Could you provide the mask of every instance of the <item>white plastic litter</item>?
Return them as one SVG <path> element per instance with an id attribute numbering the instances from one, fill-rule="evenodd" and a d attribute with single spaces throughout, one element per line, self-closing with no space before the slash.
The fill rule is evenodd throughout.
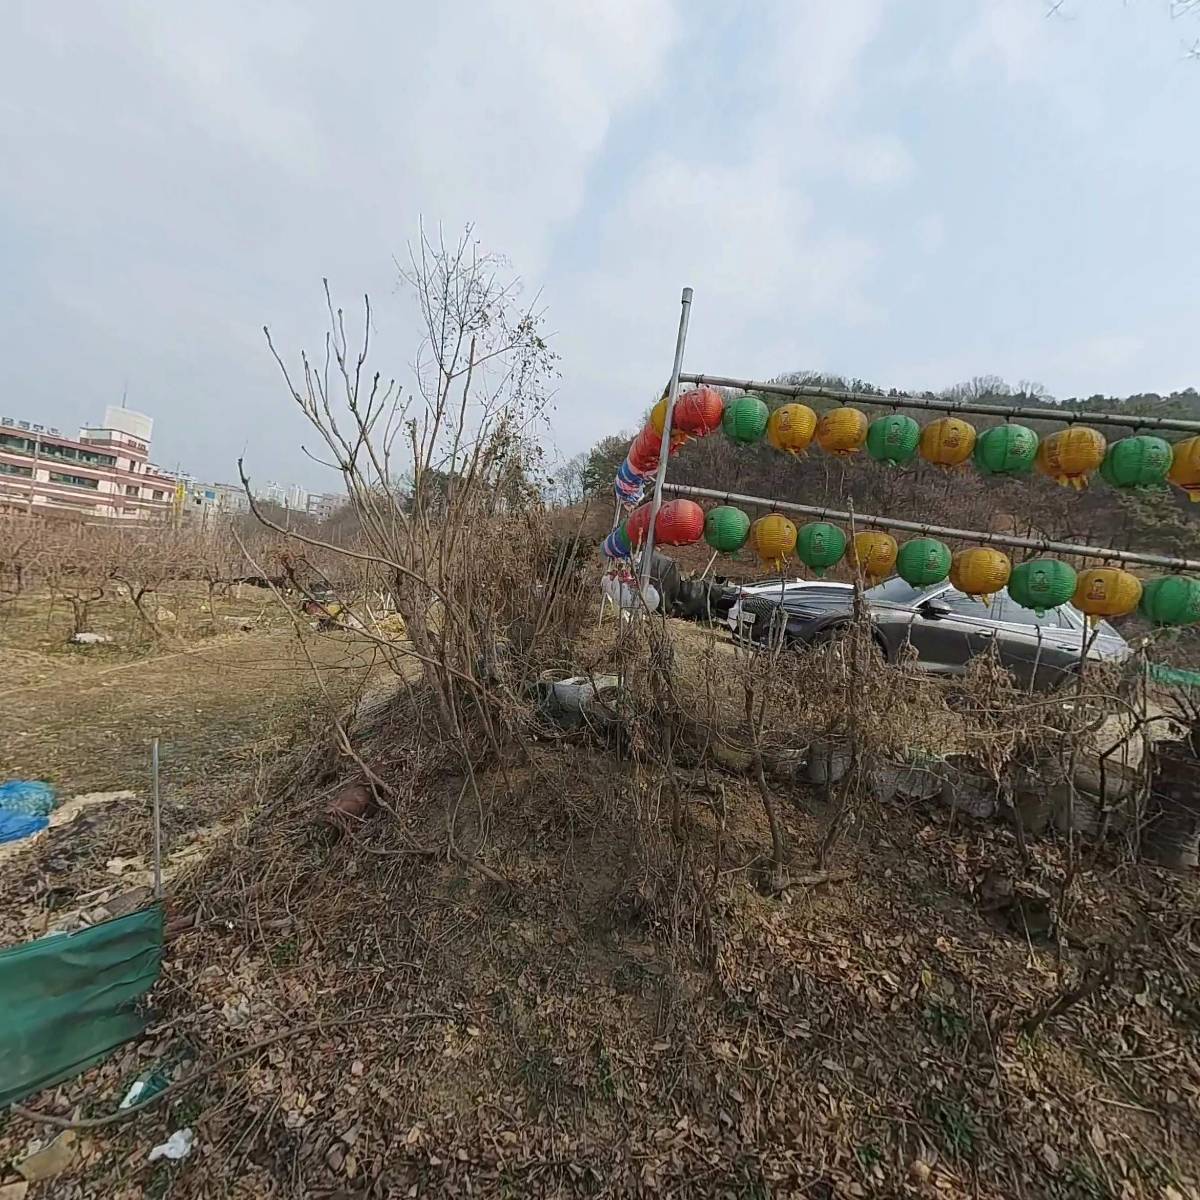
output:
<path id="1" fill-rule="evenodd" d="M 138 1080 L 131 1085 L 125 1096 L 119 1104 L 119 1109 L 124 1109 L 129 1107 L 138 1102 L 146 1086 L 146 1080 Z"/>
<path id="2" fill-rule="evenodd" d="M 165 1142 L 152 1148 L 149 1154 L 149 1162 L 154 1162 L 161 1158 L 177 1161 L 182 1159 L 190 1153 L 194 1143 L 194 1131 L 189 1127 L 173 1132 Z"/>

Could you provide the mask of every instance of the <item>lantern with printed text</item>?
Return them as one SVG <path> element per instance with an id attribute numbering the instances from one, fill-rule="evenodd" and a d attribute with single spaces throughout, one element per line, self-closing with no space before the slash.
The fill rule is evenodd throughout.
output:
<path id="1" fill-rule="evenodd" d="M 1122 616 L 1131 612 L 1137 607 L 1142 595 L 1142 584 L 1136 576 L 1118 568 L 1102 567 L 1085 570 L 1079 574 L 1073 599 L 1074 606 L 1087 615 L 1091 624 L 1096 625 L 1101 618 Z"/>
<path id="2" fill-rule="evenodd" d="M 1160 626 L 1175 626 L 1192 624 L 1200 620 L 1200 581 L 1182 575 L 1173 575 L 1149 580 L 1144 583 L 1138 611 L 1154 624 Z"/>
<path id="3" fill-rule="evenodd" d="M 954 587 L 968 596 L 978 596 L 987 599 L 1005 587 L 1011 573 L 1011 562 L 1004 553 L 989 547 L 975 547 L 954 554 L 950 572 L 950 580 Z"/>
<path id="4" fill-rule="evenodd" d="M 1069 564 L 1056 559 L 1036 558 L 1021 563 L 1013 568 L 1007 587 L 1009 598 L 1022 607 L 1034 610 L 1039 616 L 1070 601 L 1076 588 L 1077 574 Z"/>
<path id="5" fill-rule="evenodd" d="M 1112 486 L 1120 488 L 1156 487 L 1165 481 L 1172 462 L 1172 448 L 1164 439 L 1150 435 L 1139 435 L 1121 439 L 1110 445 L 1100 469 L 1101 476 Z"/>
<path id="6" fill-rule="evenodd" d="M 700 505 L 689 499 L 675 499 L 662 504 L 655 522 L 655 544 L 666 546 L 686 546 L 698 542 L 703 536 L 705 524 L 705 514 Z"/>
<path id="7" fill-rule="evenodd" d="M 751 537 L 755 551 L 764 564 L 781 568 L 787 557 L 796 546 L 797 534 L 795 525 L 789 520 L 778 513 L 771 513 L 754 521 L 751 531 Z"/>
<path id="8" fill-rule="evenodd" d="M 855 534 L 851 540 L 846 556 L 851 565 L 861 570 L 866 579 L 874 582 L 889 576 L 896 564 L 898 548 L 895 538 L 883 531 L 867 530 Z"/>
<path id="9" fill-rule="evenodd" d="M 952 467 L 962 464 L 970 458 L 976 442 L 976 430 L 967 422 L 955 417 L 944 417 L 932 422 L 922 430 L 919 445 L 920 454 L 925 460 L 938 466 Z"/>
<path id="10" fill-rule="evenodd" d="M 910 462 L 916 454 L 922 432 L 916 421 L 909 417 L 898 413 L 877 417 L 868 427 L 866 442 L 868 452 L 874 460 L 901 465 Z"/>
<path id="11" fill-rule="evenodd" d="M 1029 471 L 1035 462 L 1038 446 L 1038 435 L 1027 427 L 1015 424 L 1003 424 L 984 431 L 978 435 L 973 452 L 974 461 L 979 470 L 986 474 L 1009 475 L 1020 475 Z"/>
<path id="12" fill-rule="evenodd" d="M 1185 491 L 1192 502 L 1200 502 L 1200 436 L 1195 436 L 1176 443 L 1172 448 L 1172 461 L 1167 478 Z"/>
<path id="13" fill-rule="evenodd" d="M 1088 476 L 1101 467 L 1104 460 L 1107 447 L 1106 439 L 1096 430 L 1082 426 L 1074 426 L 1054 433 L 1039 444 L 1036 460 L 1038 470 L 1065 486 L 1071 486 L 1078 490 L 1086 486 Z"/>
<path id="14" fill-rule="evenodd" d="M 900 547 L 897 558 L 897 572 L 904 581 L 915 587 L 929 587 L 946 579 L 950 571 L 952 560 L 950 549 L 943 541 L 929 537 L 920 537 L 908 540 Z"/>
<path id="15" fill-rule="evenodd" d="M 723 432 L 733 441 L 743 444 L 751 444 L 760 441 L 768 425 L 769 411 L 764 401 L 756 395 L 743 395 L 725 406 L 722 422 Z"/>
<path id="16" fill-rule="evenodd" d="M 837 455 L 849 455 L 857 452 L 867 436 L 868 425 L 867 416 L 857 409 L 847 405 L 833 409 L 821 416 L 816 427 L 815 437 L 818 444 L 826 452 Z"/>
<path id="17" fill-rule="evenodd" d="M 817 426 L 817 414 L 805 404 L 789 403 L 778 407 L 769 417 L 767 429 L 767 438 L 771 445 L 777 449 L 795 454 L 805 451 L 811 442 Z"/>
<path id="18" fill-rule="evenodd" d="M 704 538 L 707 543 L 715 550 L 722 553 L 733 553 L 741 549 L 749 536 L 750 528 L 750 519 L 744 511 L 730 505 L 721 505 L 709 510 L 705 520 Z"/>
<path id="19" fill-rule="evenodd" d="M 838 527 L 826 522 L 810 522 L 801 527 L 797 536 L 796 547 L 797 557 L 819 577 L 830 567 L 836 564 L 844 555 L 847 542 L 844 532 Z"/>

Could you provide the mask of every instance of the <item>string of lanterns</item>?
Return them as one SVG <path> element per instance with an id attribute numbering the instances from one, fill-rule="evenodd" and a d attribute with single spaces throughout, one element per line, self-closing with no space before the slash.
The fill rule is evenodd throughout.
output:
<path id="1" fill-rule="evenodd" d="M 1172 444 L 1154 435 L 1133 435 L 1110 443 L 1096 429 L 1076 424 L 1040 439 L 1034 429 L 1010 422 L 979 431 L 961 417 L 941 417 L 922 428 L 913 418 L 895 411 L 870 420 L 861 410 L 844 404 L 819 415 L 807 405 L 791 401 L 771 410 L 761 397 L 746 393 L 726 402 L 714 387 L 700 387 L 679 395 L 674 409 L 669 455 L 694 438 L 709 436 L 719 428 L 733 442 L 747 446 L 764 440 L 778 451 L 801 455 L 813 444 L 835 457 L 849 457 L 863 450 L 876 461 L 903 467 L 918 458 L 948 470 L 970 461 L 986 475 L 1022 477 L 1036 470 L 1066 486 L 1082 489 L 1096 472 L 1111 486 L 1120 489 L 1156 487 L 1168 481 L 1182 488 L 1192 501 L 1200 501 L 1200 435 Z M 653 407 L 648 424 L 634 438 L 613 484 L 617 500 L 628 509 L 640 503 L 660 460 L 667 403 L 665 396 Z"/>
<path id="2" fill-rule="evenodd" d="M 782 513 L 771 512 L 753 521 L 741 508 L 720 504 L 705 512 L 695 500 L 675 499 L 662 503 L 655 525 L 655 544 L 680 547 L 703 541 L 719 553 L 732 554 L 749 545 L 765 566 L 780 572 L 793 555 L 818 577 L 843 559 L 872 583 L 896 573 L 913 587 L 925 588 L 948 580 L 959 592 L 985 600 L 1006 588 L 1014 603 L 1041 613 L 1069 602 L 1095 622 L 1104 617 L 1119 617 L 1137 610 L 1155 625 L 1185 625 L 1200 621 L 1200 581 L 1179 574 L 1142 581 L 1126 570 L 1101 565 L 1078 572 L 1064 561 L 1043 556 L 1014 565 L 1007 554 L 992 547 L 971 547 L 955 553 L 941 540 L 923 535 L 899 544 L 890 533 L 866 528 L 849 539 L 839 526 L 825 521 L 811 521 L 798 527 Z M 604 553 L 611 559 L 627 559 L 645 542 L 652 506 L 642 504 L 605 540 Z"/>

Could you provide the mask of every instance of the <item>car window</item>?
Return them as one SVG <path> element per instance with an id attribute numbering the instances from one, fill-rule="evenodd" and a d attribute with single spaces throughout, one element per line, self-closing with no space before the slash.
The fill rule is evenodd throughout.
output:
<path id="1" fill-rule="evenodd" d="M 1035 611 L 1017 604 L 1006 591 L 994 597 L 990 613 L 992 619 L 1008 623 L 1032 625 L 1047 628 L 1072 628 L 1071 622 L 1059 608 L 1047 610 L 1040 615 Z"/>
<path id="2" fill-rule="evenodd" d="M 987 620 L 990 615 L 989 607 L 982 598 L 969 596 L 952 587 L 942 592 L 938 599 L 946 603 L 955 614 Z"/>
<path id="3" fill-rule="evenodd" d="M 906 606 L 914 605 L 924 596 L 944 586 L 940 584 L 923 587 L 916 587 L 908 583 L 898 575 L 865 591 L 864 596 L 870 602 L 878 602 Z"/>

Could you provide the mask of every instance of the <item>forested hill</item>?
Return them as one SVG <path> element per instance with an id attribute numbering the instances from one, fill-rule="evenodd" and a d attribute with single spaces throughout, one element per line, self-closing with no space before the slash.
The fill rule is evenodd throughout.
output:
<path id="1" fill-rule="evenodd" d="M 814 447 L 801 457 L 782 453 L 763 443 L 750 446 L 735 445 L 719 432 L 688 445 L 672 458 L 670 477 L 675 482 L 844 509 L 852 504 L 856 511 L 979 529 L 999 529 L 1054 538 L 1200 557 L 1200 504 L 1192 505 L 1177 487 L 1118 492 L 1096 476 L 1087 490 L 1079 494 L 1038 474 L 1013 479 L 984 476 L 970 464 L 950 471 L 919 461 L 902 468 L 874 462 L 863 451 L 848 458 L 835 458 Z M 1191 388 L 1169 394 L 1143 393 L 1120 398 L 1099 395 L 1057 401 L 1036 384 L 1023 383 L 1014 388 L 995 376 L 981 376 L 929 396 L 990 404 L 1045 408 L 1047 420 L 1028 422 L 1043 437 L 1062 427 L 1063 415 L 1098 411 L 1200 420 L 1200 393 Z M 627 451 L 632 430 L 611 434 L 567 466 L 565 489 L 610 495 L 613 478 Z M 889 394 L 868 381 L 793 371 L 771 382 L 804 383 L 836 390 L 875 394 L 887 406 Z M 1111 441 L 1136 432 L 1107 426 L 1100 431 Z M 906 410 L 923 426 L 940 414 L 919 410 Z M 820 412 L 834 406 L 834 399 L 805 401 Z M 995 419 L 970 417 L 978 430 L 997 423 Z M 763 396 L 772 409 L 786 401 L 787 397 Z M 889 409 L 863 407 L 870 418 Z M 1177 441 L 1185 434 L 1167 434 L 1167 441 Z"/>

